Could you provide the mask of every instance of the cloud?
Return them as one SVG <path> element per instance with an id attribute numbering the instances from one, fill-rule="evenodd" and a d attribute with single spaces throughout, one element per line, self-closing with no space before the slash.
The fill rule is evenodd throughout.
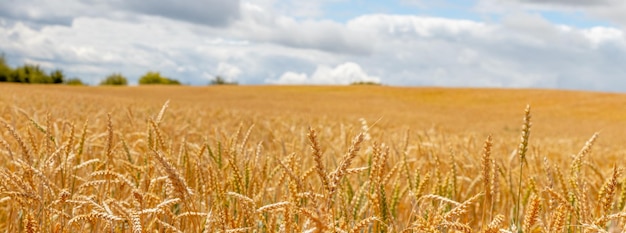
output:
<path id="1" fill-rule="evenodd" d="M 304 84 L 346 84 L 356 80 L 377 81 L 391 85 L 568 88 L 575 89 L 614 91 L 626 91 L 626 66 L 626 41 L 623 30 L 619 27 L 601 26 L 578 28 L 574 26 L 555 24 L 539 12 L 516 11 L 491 21 L 463 20 L 424 16 L 381 14 L 365 14 L 342 23 L 313 17 L 300 18 L 279 13 L 273 6 L 272 0 L 260 0 L 240 2 L 237 17 L 220 26 L 198 23 L 171 15 L 167 16 L 146 12 L 128 17 L 131 7 L 115 1 L 86 0 L 76 1 L 56 13 L 28 14 L 0 15 L 0 52 L 4 52 L 13 66 L 29 62 L 41 64 L 44 69 L 60 68 L 71 77 L 79 77 L 92 84 L 113 72 L 122 72 L 132 82 L 149 70 L 154 70 L 184 83 L 205 85 L 216 73 L 245 84 L 277 83 Z M 33 23 L 32 19 L 53 20 L 55 15 L 71 18 L 71 23 Z M 47 4 L 38 0 L 27 0 L 24 2 Z M 16 9 L 25 4 L 14 0 Z M 84 14 L 75 17 L 78 10 L 84 10 Z M 55 5 L 43 7 L 53 9 L 61 8 Z M 89 2 L 94 9 L 84 8 Z M 17 12 L 38 8 L 34 6 Z M 6 8 L 0 8 L 0 12 L 8 12 Z M 257 1 L 269 1 L 261 5 Z M 107 13 L 100 10 L 112 10 Z"/>
<path id="2" fill-rule="evenodd" d="M 227 63 L 221 62 L 218 64 L 217 71 L 217 75 L 218 75 L 224 78 L 229 82 L 236 81 L 237 77 L 242 73 L 242 70 L 238 67 Z"/>
<path id="3" fill-rule="evenodd" d="M 88 83 L 94 84 L 112 72 L 121 72 L 133 82 L 148 70 L 158 71 L 167 76 L 191 84 L 206 84 L 206 80 L 222 72 L 242 83 L 263 83 L 266 78 L 274 77 L 290 69 L 297 70 L 317 64 L 321 61 L 335 63 L 343 56 L 309 48 L 298 48 L 277 43 L 260 42 L 248 34 L 238 36 L 241 29 L 231 28 L 208 27 L 155 16 L 142 16 L 129 21 L 92 17 L 78 17 L 69 25 L 49 25 L 38 27 L 19 21 L 0 21 L 0 52 L 6 53 L 9 62 L 14 66 L 20 65 L 27 60 L 34 63 L 45 63 L 64 70 L 70 77 L 79 77 Z"/>
<path id="4" fill-rule="evenodd" d="M 298 20 L 292 17 L 282 15 L 278 15 L 273 11 L 251 3 L 243 3 L 241 10 L 241 18 L 233 24 L 231 30 L 226 32 L 230 36 L 261 42 L 278 44 L 295 48 L 322 50 L 327 52 L 366 55 L 371 51 L 371 46 L 366 39 L 368 35 L 359 30 L 354 30 L 350 28 L 346 28 L 345 25 L 329 20 L 320 20 L 310 19 Z"/>
<path id="5" fill-rule="evenodd" d="M 0 1 L 0 18 L 19 20 L 25 22 L 29 22 L 46 25 L 47 24 L 53 24 L 70 25 L 75 17 L 82 15 L 87 15 L 92 16 L 106 14 L 102 12 L 109 12 L 111 9 L 97 1 L 90 2 L 86 1 L 74 1 L 52 0 L 7 0 L 5 1 Z"/>
<path id="6" fill-rule="evenodd" d="M 239 0 L 231 0 L 227 1 L 215 0 L 204 0 L 200 1 L 190 0 L 170 0 L 148 1 L 138 0 L 118 1 L 96 0 L 76 0 L 72 1 L 56 0 L 7 0 L 5 1 L 0 1 L 0 18 L 5 18 L 45 25 L 50 24 L 70 25 L 74 19 L 82 17 L 92 17 L 129 20 L 144 15 L 156 16 L 193 23 L 205 25 L 222 27 L 227 25 L 239 17 Z"/>
<path id="7" fill-rule="evenodd" d="M 277 80 L 267 80 L 268 83 L 277 84 L 320 84 L 343 85 L 361 81 L 380 82 L 380 78 L 375 76 L 368 75 L 358 64 L 351 62 L 348 62 L 341 64 L 334 68 L 322 65 L 317 67 L 314 73 L 309 77 L 304 73 L 298 73 L 290 71 L 286 72 Z"/>
<path id="8" fill-rule="evenodd" d="M 612 0 L 595 0 L 591 1 L 587 0 L 520 0 L 520 2 L 529 3 L 548 5 L 555 5 L 576 6 L 595 6 L 606 5 L 611 4 Z"/>
<path id="9" fill-rule="evenodd" d="M 592 22 L 596 24 L 609 25 L 617 25 L 622 28 L 626 28 L 626 14 L 622 13 L 626 11 L 626 2 L 618 0 L 595 0 L 593 1 L 581 0 L 514 0 L 510 1 L 496 0 L 479 0 L 474 8 L 475 11 L 487 14 L 503 16 L 513 13 L 527 12 L 536 12 L 547 15 L 557 15 L 557 20 L 561 17 L 561 24 L 570 23 L 574 25 L 587 22 Z M 588 27 L 589 25 L 583 26 Z"/>
<path id="10" fill-rule="evenodd" d="M 70 26 L 57 25 L 36 29 L 20 22 L 0 28 L 0 50 L 6 53 L 10 59 L 18 59 L 15 63 L 20 63 L 27 59 L 37 62 L 52 62 L 72 76 L 78 76 L 89 83 L 97 83 L 98 80 L 112 72 L 122 72 L 132 81 L 148 70 L 157 70 L 170 77 L 185 76 L 187 82 L 201 81 L 201 77 L 192 74 L 201 73 L 202 66 L 198 62 L 218 64 L 213 58 L 202 55 L 199 56 L 193 48 L 203 44 L 203 40 L 173 21 L 151 17 L 141 19 L 135 22 L 127 22 L 97 18 L 80 18 L 75 19 Z M 204 47 L 212 47 L 211 44 Z"/>
<path id="11" fill-rule="evenodd" d="M 348 23 L 348 27 L 366 28 L 376 33 L 376 37 L 370 38 L 370 42 L 378 45 L 372 56 L 377 58 L 358 62 L 365 67 L 376 67 L 381 70 L 383 83 L 401 85 L 470 86 L 562 88 L 597 90 L 616 90 L 621 89 L 605 80 L 615 82 L 615 78 L 604 77 L 609 73 L 616 76 L 625 70 L 615 63 L 626 61 L 622 53 L 626 51 L 625 40 L 619 29 L 607 27 L 597 27 L 589 29 L 580 29 L 553 24 L 538 15 L 520 13 L 504 20 L 501 24 L 412 16 L 388 15 L 366 15 L 356 18 Z"/>
<path id="12" fill-rule="evenodd" d="M 240 0 L 230 0 L 226 1 L 220 0 L 163 0 L 155 1 L 135 0 L 119 1 L 120 6 L 135 12 L 158 16 L 200 24 L 212 26 L 225 26 L 235 20 L 239 17 L 239 12 Z"/>
<path id="13" fill-rule="evenodd" d="M 324 13 L 323 9 L 321 9 L 325 2 L 330 1 L 328 0 L 305 1 L 297 0 L 288 0 L 286 1 L 280 1 L 273 5 L 276 11 L 283 15 L 291 17 L 304 18 L 317 18 L 325 14 Z"/>
<path id="14" fill-rule="evenodd" d="M 360 30 L 370 32 L 370 35 L 382 36 L 394 40 L 409 40 L 421 38 L 435 38 L 437 39 L 449 37 L 456 37 L 460 38 L 465 36 L 476 37 L 486 36 L 491 29 L 487 24 L 468 20 L 461 20 L 431 17 L 410 16 L 402 15 L 374 14 L 360 16 L 347 22 L 347 27 L 353 30 Z M 369 38 L 369 42 L 371 43 L 372 38 Z"/>
<path id="15" fill-rule="evenodd" d="M 304 73 L 298 73 L 290 71 L 283 73 L 283 75 L 277 80 L 268 80 L 268 83 L 275 84 L 304 84 L 311 83 L 311 80 L 309 80 L 308 75 Z"/>

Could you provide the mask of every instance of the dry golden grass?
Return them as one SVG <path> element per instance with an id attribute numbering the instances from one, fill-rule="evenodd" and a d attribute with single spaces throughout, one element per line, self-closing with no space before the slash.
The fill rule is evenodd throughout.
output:
<path id="1" fill-rule="evenodd" d="M 0 85 L 0 231 L 9 232 L 440 232 L 620 232 L 626 227 L 626 190 L 622 175 L 626 119 L 626 95 L 567 91 L 366 87 L 287 87 L 265 86 L 189 87 L 78 87 L 23 85 Z"/>

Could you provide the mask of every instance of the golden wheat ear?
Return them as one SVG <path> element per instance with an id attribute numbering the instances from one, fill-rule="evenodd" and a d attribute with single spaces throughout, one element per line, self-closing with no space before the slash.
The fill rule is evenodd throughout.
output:
<path id="1" fill-rule="evenodd" d="M 353 139 L 352 144 L 347 152 L 342 159 L 339 166 L 329 175 L 330 179 L 330 194 L 334 193 L 341 180 L 346 173 L 346 171 L 350 166 L 352 161 L 356 156 L 359 150 L 360 150 L 360 146 L 364 139 L 364 134 L 360 133 Z"/>
<path id="2" fill-rule="evenodd" d="M 18 133 L 15 128 L 5 121 L 4 120 L 0 120 L 0 122 L 4 125 L 5 129 L 9 132 L 12 137 L 17 141 L 22 152 L 23 159 L 30 165 L 34 164 L 33 163 L 33 159 L 30 150 L 24 140 Z"/>
<path id="3" fill-rule="evenodd" d="M 328 192 L 330 191 L 329 188 L 329 180 L 326 174 L 326 170 L 324 165 L 322 161 L 322 152 L 317 138 L 317 134 L 315 130 L 309 127 L 309 132 L 307 136 L 311 144 L 310 146 L 312 151 L 313 159 L 315 163 L 315 170 L 318 176 L 320 177 L 323 188 Z"/>
<path id="4" fill-rule="evenodd" d="M 526 210 L 524 217 L 523 226 L 523 232 L 530 232 L 534 229 L 536 222 L 537 224 L 539 214 L 541 201 L 540 197 L 534 194 L 531 198 Z"/>
<path id="5" fill-rule="evenodd" d="M 159 165 L 163 168 L 167 175 L 168 180 L 172 183 L 175 193 L 177 193 L 182 200 L 189 197 L 194 194 L 191 189 L 187 185 L 184 178 L 180 176 L 178 172 L 167 160 L 159 151 L 152 150 L 153 157 L 157 160 Z"/>
<path id="6" fill-rule="evenodd" d="M 169 106 L 169 104 L 170 100 L 168 99 L 163 105 L 161 108 L 161 109 L 158 114 L 154 120 L 158 125 L 162 120 L 164 115 L 164 114 L 166 110 Z"/>

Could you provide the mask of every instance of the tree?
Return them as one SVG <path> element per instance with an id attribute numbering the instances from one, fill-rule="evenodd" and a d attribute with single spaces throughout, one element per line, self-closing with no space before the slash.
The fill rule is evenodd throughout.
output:
<path id="1" fill-rule="evenodd" d="M 53 71 L 49 75 L 52 80 L 52 84 L 53 83 L 57 84 L 64 83 L 64 75 L 62 71 L 63 70 L 57 69 Z"/>
<path id="2" fill-rule="evenodd" d="M 181 85 L 180 81 L 173 79 L 167 79 L 168 84 L 167 82 L 167 84 L 174 85 Z"/>
<path id="3" fill-rule="evenodd" d="M 42 84 L 57 83 L 63 83 L 64 77 L 62 70 L 58 69 L 53 71 L 48 74 L 38 65 L 29 64 L 25 64 L 14 69 L 8 66 L 4 53 L 0 54 L 0 82 L 9 82 L 32 83 Z"/>
<path id="4" fill-rule="evenodd" d="M 72 78 L 70 79 L 69 79 L 64 82 L 66 85 L 70 85 L 83 86 L 84 84 L 81 79 L 77 78 Z"/>
<path id="5" fill-rule="evenodd" d="M 381 83 L 373 81 L 356 81 L 349 84 L 352 85 L 373 85 L 378 86 L 382 85 Z"/>
<path id="6" fill-rule="evenodd" d="M 25 64 L 25 65 L 18 67 L 12 72 L 11 76 L 8 81 L 12 82 L 29 83 L 39 83 L 37 84 L 53 83 L 52 78 L 45 73 L 38 65 Z"/>
<path id="7" fill-rule="evenodd" d="M 234 82 L 230 82 L 218 75 L 218 76 L 215 77 L 215 79 L 211 80 L 210 84 L 213 85 L 236 85 L 239 83 L 232 81 Z"/>
<path id="8" fill-rule="evenodd" d="M 6 63 L 5 55 L 1 53 L 0 58 L 0 82 L 7 82 L 10 78 L 12 72 L 13 72 L 11 67 Z"/>
<path id="9" fill-rule="evenodd" d="M 128 82 L 127 81 L 126 77 L 119 73 L 114 73 L 104 78 L 106 79 L 102 81 L 101 80 L 100 85 L 111 85 L 126 86 Z"/>
<path id="10" fill-rule="evenodd" d="M 159 72 L 155 72 L 149 71 L 139 79 L 139 84 L 141 85 L 154 84 L 165 84 L 176 85 L 180 85 L 180 83 L 178 80 L 170 79 L 161 75 Z"/>

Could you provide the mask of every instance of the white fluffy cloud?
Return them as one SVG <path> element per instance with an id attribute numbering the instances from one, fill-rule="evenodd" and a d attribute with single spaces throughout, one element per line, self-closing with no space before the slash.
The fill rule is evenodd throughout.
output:
<path id="1" fill-rule="evenodd" d="M 226 79 L 226 81 L 233 82 L 231 81 L 236 81 L 237 77 L 242 73 L 242 70 L 238 67 L 237 66 L 222 62 L 221 61 L 218 65 L 217 70 L 217 75 L 218 75 Z"/>
<path id="2" fill-rule="evenodd" d="M 314 73 L 310 77 L 304 73 L 297 73 L 289 71 L 280 76 L 280 78 L 276 80 L 268 80 L 269 83 L 276 84 L 339 84 L 343 85 L 361 81 L 379 83 L 381 78 L 368 75 L 358 64 L 351 62 L 347 62 L 337 66 L 334 68 L 327 66 L 318 66 Z"/>
<path id="3" fill-rule="evenodd" d="M 605 90 L 620 90 L 614 83 L 624 83 L 617 74 L 626 74 L 619 64 L 626 61 L 626 57 L 621 53 L 626 52 L 625 40 L 620 29 L 607 27 L 597 27 L 586 29 L 579 29 L 551 23 L 537 15 L 520 13 L 506 17 L 501 23 L 485 23 L 463 20 L 455 20 L 425 17 L 390 15 L 365 15 L 350 21 L 347 27 L 364 28 L 376 32 L 376 37 L 369 40 L 378 45 L 374 53 L 377 61 L 359 62 L 366 67 L 381 67 L 384 71 L 383 82 L 394 84 L 457 86 L 530 87 Z"/>
<path id="4" fill-rule="evenodd" d="M 358 30 L 354 30 L 347 28 L 342 24 L 329 20 L 318 20 L 308 19 L 298 20 L 295 18 L 282 15 L 278 15 L 273 11 L 251 3 L 243 3 L 241 7 L 241 19 L 235 23 L 230 30 L 224 31 L 225 35 L 253 40 L 259 42 L 278 44 L 295 48 L 310 49 L 328 52 L 337 53 L 365 54 L 369 53 L 371 48 L 369 43 L 364 39 L 367 35 Z"/>

